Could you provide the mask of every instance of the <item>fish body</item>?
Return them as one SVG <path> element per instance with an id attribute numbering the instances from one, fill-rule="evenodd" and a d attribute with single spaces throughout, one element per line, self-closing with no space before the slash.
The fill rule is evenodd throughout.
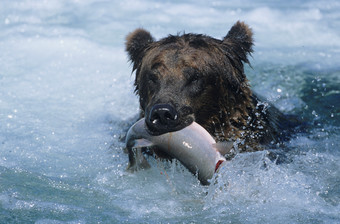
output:
<path id="1" fill-rule="evenodd" d="M 145 126 L 145 121 L 143 117 L 133 125 L 128 131 L 126 141 L 126 148 L 128 149 L 129 157 L 129 165 L 128 169 L 133 171 L 135 170 L 149 168 L 150 166 L 142 153 L 141 148 L 145 147 L 156 146 L 160 150 L 177 159 L 191 172 L 196 175 L 197 175 L 202 184 L 209 184 L 208 180 L 212 178 L 215 172 L 219 167 L 223 163 L 227 160 L 223 157 L 216 146 L 216 142 L 208 132 L 201 126 L 195 122 L 181 130 L 156 136 L 153 136 L 148 133 Z M 225 146 L 230 150 L 231 146 L 230 144 Z"/>

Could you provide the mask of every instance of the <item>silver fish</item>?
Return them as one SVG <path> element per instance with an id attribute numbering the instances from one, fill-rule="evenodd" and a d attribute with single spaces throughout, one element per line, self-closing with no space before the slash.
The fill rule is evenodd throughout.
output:
<path id="1" fill-rule="evenodd" d="M 145 147 L 157 146 L 157 148 L 180 161 L 190 172 L 198 176 L 198 178 L 202 184 L 206 185 L 218 169 L 226 160 L 222 155 L 228 153 L 232 148 L 233 144 L 230 142 L 225 142 L 221 144 L 217 144 L 210 134 L 201 126 L 195 122 L 181 130 L 164 134 L 157 136 L 150 135 L 146 130 L 144 117 L 138 121 L 129 129 L 126 139 L 126 146 L 129 156 L 129 163 L 128 170 L 133 171 L 141 169 L 146 169 L 150 167 L 142 152 L 142 148 Z"/>

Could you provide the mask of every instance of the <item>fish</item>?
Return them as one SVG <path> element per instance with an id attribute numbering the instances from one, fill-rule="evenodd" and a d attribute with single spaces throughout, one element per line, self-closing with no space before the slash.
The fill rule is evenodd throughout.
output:
<path id="1" fill-rule="evenodd" d="M 178 131 L 166 133 L 161 135 L 155 136 L 148 133 L 144 117 L 133 124 L 127 132 L 126 141 L 126 147 L 129 157 L 129 164 L 127 170 L 132 171 L 136 171 L 142 169 L 147 169 L 151 167 L 144 156 L 141 148 L 156 146 L 156 148 L 178 160 L 192 173 L 197 176 L 202 185 L 206 185 L 211 184 L 209 180 L 213 177 L 214 173 L 218 171 L 222 165 L 226 164 L 226 160 L 223 155 L 231 151 L 233 147 L 233 142 L 227 142 L 217 143 L 214 139 L 202 126 L 195 122 L 184 128 Z"/>

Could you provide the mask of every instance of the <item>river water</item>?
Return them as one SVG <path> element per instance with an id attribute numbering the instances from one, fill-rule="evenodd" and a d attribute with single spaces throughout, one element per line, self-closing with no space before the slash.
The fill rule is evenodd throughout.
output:
<path id="1" fill-rule="evenodd" d="M 2 0 L 0 4 L 0 223 L 340 223 L 340 32 L 340 2 L 335 0 L 323 1 L 214 1 L 139 1 L 135 0 L 119 1 L 69 0 Z M 131 174 L 125 171 L 128 159 L 122 150 L 124 144 L 119 140 L 138 112 L 138 99 L 133 93 L 133 75 L 124 48 L 124 37 L 138 26 L 148 29 L 156 39 L 172 34 L 187 32 L 203 33 L 221 39 L 238 19 L 251 25 L 255 35 L 255 51 L 251 59 L 252 68 L 247 66 L 246 71 L 253 89 L 284 112 L 297 115 L 310 125 L 304 133 L 297 134 L 283 147 L 255 153 L 239 154 L 227 164 L 216 177 L 216 184 L 201 186 L 197 180 L 179 164 L 156 161 L 150 158 L 152 169 Z M 280 162 L 274 160 L 268 154 L 274 150 L 280 155 Z"/>

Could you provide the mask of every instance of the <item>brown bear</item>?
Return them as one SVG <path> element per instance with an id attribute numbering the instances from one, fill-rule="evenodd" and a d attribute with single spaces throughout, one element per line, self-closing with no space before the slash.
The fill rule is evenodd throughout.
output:
<path id="1" fill-rule="evenodd" d="M 179 130 L 189 125 L 194 121 L 202 126 L 218 141 L 232 141 L 239 152 L 261 150 L 265 144 L 280 142 L 282 135 L 285 118 L 278 110 L 268 104 L 261 102 L 251 89 L 244 71 L 244 63 L 249 63 L 248 57 L 253 51 L 253 32 L 244 22 L 237 22 L 222 40 L 199 34 L 193 34 L 171 35 L 156 42 L 147 30 L 137 29 L 126 37 L 126 50 L 133 65 L 133 71 L 136 71 L 135 83 L 135 92 L 139 96 L 141 112 L 140 116 L 145 118 L 147 128 L 149 133 L 153 135 L 158 135 Z"/>

